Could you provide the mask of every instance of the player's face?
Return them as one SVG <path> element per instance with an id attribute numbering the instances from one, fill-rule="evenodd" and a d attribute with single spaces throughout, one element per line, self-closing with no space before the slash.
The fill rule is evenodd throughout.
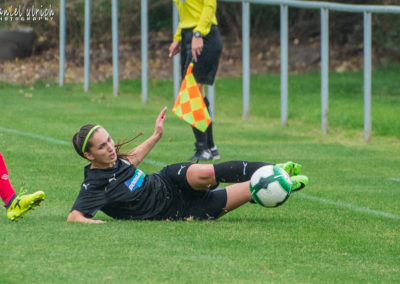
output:
<path id="1" fill-rule="evenodd" d="M 90 141 L 92 145 L 89 149 L 89 151 L 85 153 L 86 157 L 92 162 L 92 167 L 97 168 L 106 168 L 110 167 L 114 165 L 117 158 L 114 142 L 108 133 L 104 128 L 100 128 L 92 134 L 91 138 L 90 136 Z"/>

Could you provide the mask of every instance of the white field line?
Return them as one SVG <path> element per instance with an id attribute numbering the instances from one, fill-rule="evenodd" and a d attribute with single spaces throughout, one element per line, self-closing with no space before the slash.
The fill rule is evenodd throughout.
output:
<path id="1" fill-rule="evenodd" d="M 11 133 L 19 135 L 26 136 L 49 142 L 52 143 L 62 145 L 68 145 L 72 146 L 72 141 L 71 143 L 60 140 L 53 138 L 45 136 L 35 134 L 16 130 L 2 127 L 1 125 L 0 127 L 0 131 Z"/>
<path id="2" fill-rule="evenodd" d="M 335 201 L 323 198 L 313 196 L 305 194 L 301 192 L 296 194 L 296 196 L 297 194 L 300 198 L 309 200 L 316 201 L 320 203 L 332 205 L 337 207 L 344 208 L 348 209 L 352 211 L 360 212 L 372 215 L 389 218 L 393 219 L 400 220 L 400 215 L 397 215 L 381 211 L 369 209 L 370 208 L 364 207 L 356 206 L 352 204 L 346 203 L 339 201 Z"/>
<path id="3" fill-rule="evenodd" d="M 356 206 L 352 204 L 327 199 L 313 196 L 301 192 L 295 194 L 303 199 L 314 201 L 325 204 L 332 205 L 337 207 L 349 209 L 349 210 L 368 214 L 378 216 L 384 217 L 392 219 L 400 220 L 400 215 L 397 215 L 381 211 L 369 209 L 370 208 Z M 34 138 L 56 144 L 72 146 L 72 143 L 45 136 L 35 134 L 2 127 L 0 125 L 0 131 L 6 132 L 19 135 L 26 136 Z M 160 166 L 165 166 L 168 164 L 162 163 L 164 162 L 148 159 L 143 160 L 143 162 L 153 165 Z M 398 181 L 395 177 L 392 180 Z"/>

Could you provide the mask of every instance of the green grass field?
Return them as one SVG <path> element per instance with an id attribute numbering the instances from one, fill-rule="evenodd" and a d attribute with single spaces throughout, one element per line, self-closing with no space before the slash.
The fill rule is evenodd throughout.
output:
<path id="1" fill-rule="evenodd" d="M 309 176 L 310 184 L 305 190 L 292 195 L 282 207 L 270 209 L 251 204 L 245 205 L 217 221 L 189 222 L 143 221 L 115 221 L 100 213 L 95 216 L 108 221 L 104 224 L 83 224 L 67 223 L 66 218 L 79 190 L 86 162 L 76 155 L 70 142 L 72 135 L 85 123 L 98 123 L 107 128 L 115 140 L 133 137 L 141 130 L 144 134 L 132 146 L 139 143 L 152 134 L 156 116 L 164 105 L 169 107 L 164 137 L 139 167 L 148 174 L 157 171 L 165 164 L 184 161 L 193 153 L 193 136 L 187 124 L 171 113 L 173 102 L 171 81 L 150 81 L 149 103 L 142 105 L 139 80 L 121 82 L 121 96 L 112 97 L 112 82 L 92 84 L 90 93 L 84 93 L 82 84 L 72 84 L 59 88 L 57 84 L 38 83 L 32 86 L 0 84 L 0 150 L 5 158 L 13 185 L 17 191 L 22 186 L 30 192 L 40 189 L 46 191 L 46 199 L 41 207 L 29 213 L 18 223 L 9 222 L 4 213 L 0 219 L 0 283 L 131 283 L 135 282 L 156 283 L 162 282 L 185 283 L 400 283 L 400 83 L 398 76 L 400 69 L 399 65 L 373 71 L 373 134 L 370 144 L 363 141 L 363 108 L 362 73 L 330 74 L 330 95 L 329 134 L 321 134 L 319 74 L 290 75 L 289 92 L 289 127 L 280 127 L 279 75 L 259 75 L 251 78 L 251 118 L 242 120 L 241 78 L 219 79 L 216 84 L 215 138 L 224 161 L 235 159 L 272 162 L 295 161 L 303 164 L 303 173 Z"/>

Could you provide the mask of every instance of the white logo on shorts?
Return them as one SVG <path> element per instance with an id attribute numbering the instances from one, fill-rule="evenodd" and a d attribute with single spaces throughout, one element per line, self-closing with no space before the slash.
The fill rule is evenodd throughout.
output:
<path id="1" fill-rule="evenodd" d="M 6 180 L 8 180 L 9 176 L 7 174 L 3 174 L 1 177 L 1 179 Z"/>
<path id="2" fill-rule="evenodd" d="M 243 163 L 243 167 L 244 165 L 243 170 L 243 176 L 247 175 L 246 174 L 246 168 L 248 163 L 244 162 Z"/>

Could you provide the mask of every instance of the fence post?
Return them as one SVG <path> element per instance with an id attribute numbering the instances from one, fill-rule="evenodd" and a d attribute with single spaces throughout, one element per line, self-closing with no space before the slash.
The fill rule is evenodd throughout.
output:
<path id="1" fill-rule="evenodd" d="M 281 61 L 281 125 L 286 126 L 288 123 L 288 5 L 280 5 L 280 27 Z"/>
<path id="2" fill-rule="evenodd" d="M 214 119 L 215 103 L 215 85 L 209 85 L 207 88 L 207 93 L 208 99 L 210 103 L 210 108 L 209 106 L 210 114 L 211 118 Z"/>
<path id="3" fill-rule="evenodd" d="M 142 78 L 141 82 L 142 86 L 142 103 L 146 103 L 148 99 L 148 1 L 146 0 L 141 0 L 141 54 L 142 68 L 141 72 Z"/>
<path id="4" fill-rule="evenodd" d="M 328 133 L 328 117 L 329 107 L 328 109 L 329 101 L 329 10 L 325 8 L 321 8 L 321 123 L 322 133 Z"/>
<path id="5" fill-rule="evenodd" d="M 118 57 L 119 59 L 118 44 L 118 11 L 118 0 L 112 0 L 112 47 L 113 75 L 113 92 L 114 96 L 117 96 L 119 92 L 119 62 Z"/>
<path id="6" fill-rule="evenodd" d="M 364 141 L 370 141 L 371 137 L 371 77 L 371 12 L 364 12 Z"/>
<path id="7" fill-rule="evenodd" d="M 177 96 L 180 89 L 180 53 L 173 57 L 173 73 L 174 93 L 174 98 L 175 100 Z M 178 26 L 179 22 L 179 16 L 176 7 L 174 3 L 172 3 L 173 9 L 173 36 L 174 36 Z"/>
<path id="8" fill-rule="evenodd" d="M 242 57 L 243 81 L 243 112 L 242 117 L 245 118 L 249 116 L 250 112 L 249 108 L 250 94 L 250 47 L 249 49 L 250 43 L 250 12 L 249 5 L 250 5 L 248 1 L 243 1 L 242 4 L 242 53 L 243 59 Z"/>
<path id="9" fill-rule="evenodd" d="M 65 41 L 66 35 L 65 37 L 66 29 L 66 21 L 65 4 L 65 0 L 60 0 L 60 14 L 59 19 L 60 23 L 59 30 L 59 86 L 64 86 L 65 68 Z"/>
<path id="10" fill-rule="evenodd" d="M 85 22 L 84 29 L 85 27 L 84 34 L 84 90 L 86 93 L 89 89 L 90 73 L 90 35 L 91 15 L 90 8 L 91 0 L 85 0 Z"/>

